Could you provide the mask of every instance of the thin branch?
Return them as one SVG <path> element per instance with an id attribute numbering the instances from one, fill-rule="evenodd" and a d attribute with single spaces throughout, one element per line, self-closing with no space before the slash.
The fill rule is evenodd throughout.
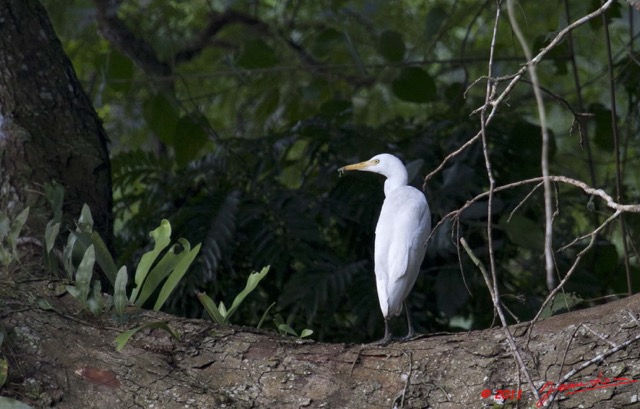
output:
<path id="1" fill-rule="evenodd" d="M 544 250 L 547 288 L 551 291 L 555 286 L 554 266 L 552 244 L 553 235 L 552 204 L 552 198 L 551 183 L 549 179 L 549 135 L 547 127 L 546 112 L 535 65 L 532 59 L 532 54 L 526 39 L 522 32 L 515 16 L 513 0 L 507 0 L 507 9 L 512 29 L 519 42 L 528 62 L 527 67 L 532 84 L 538 110 L 538 116 L 540 123 L 542 138 L 541 161 L 541 169 L 543 178 L 545 219 Z"/>
<path id="2" fill-rule="evenodd" d="M 170 77 L 172 70 L 170 66 L 159 59 L 155 51 L 150 44 L 137 36 L 133 32 L 117 15 L 118 3 L 110 0 L 93 0 L 96 10 L 96 17 L 99 30 L 103 37 L 108 40 L 111 44 L 125 54 L 145 72 L 156 77 L 164 78 Z"/>

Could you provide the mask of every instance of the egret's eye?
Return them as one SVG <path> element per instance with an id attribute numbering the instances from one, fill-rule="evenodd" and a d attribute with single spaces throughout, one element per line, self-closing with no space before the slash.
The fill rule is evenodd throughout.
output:
<path id="1" fill-rule="evenodd" d="M 375 159 L 374 162 L 376 164 L 378 164 L 380 161 L 381 160 Z"/>

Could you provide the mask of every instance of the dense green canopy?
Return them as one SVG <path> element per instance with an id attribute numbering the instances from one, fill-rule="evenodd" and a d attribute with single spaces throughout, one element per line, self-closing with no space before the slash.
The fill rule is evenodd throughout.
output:
<path id="1" fill-rule="evenodd" d="M 132 263 L 143 252 L 148 233 L 163 217 L 170 220 L 176 236 L 203 245 L 199 259 L 169 303 L 171 311 L 196 317 L 203 313 L 193 291 L 202 289 L 215 299 L 228 303 L 243 287 L 249 272 L 271 264 L 271 272 L 233 318 L 237 324 L 255 325 L 272 302 L 278 302 L 270 314 L 280 313 L 295 329 L 312 328 L 317 339 L 361 341 L 380 336 L 383 328 L 373 278 L 373 231 L 383 198 L 382 179 L 373 175 L 338 178 L 337 168 L 387 151 L 404 159 L 414 185 L 425 189 L 437 226 L 430 241 L 423 271 L 409 300 L 419 331 L 483 328 L 494 320 L 493 305 L 481 273 L 458 241 L 463 236 L 487 269 L 494 264 L 502 301 L 514 320 L 532 319 L 549 292 L 545 268 L 545 209 L 540 179 L 495 192 L 491 199 L 492 242 L 487 240 L 489 194 L 477 199 L 460 213 L 450 214 L 491 188 L 487 164 L 497 187 L 541 176 L 541 126 L 530 76 L 524 75 L 498 104 L 485 105 L 489 74 L 497 98 L 527 61 L 507 15 L 506 2 L 381 0 L 285 1 L 76 0 L 63 2 L 47 0 L 45 4 L 68 54 L 103 120 L 111 140 L 118 257 L 122 263 Z M 638 12 L 623 2 L 612 2 L 605 14 L 586 22 L 556 43 L 551 43 L 565 27 L 601 7 L 600 1 L 568 0 L 553 2 L 516 2 L 514 14 L 534 56 L 551 44 L 537 68 L 550 134 L 549 171 L 603 190 L 619 203 L 640 203 L 639 157 L 640 57 L 637 40 Z M 604 227 L 547 313 L 590 305 L 640 288 L 640 217 L 628 212 Z M 583 189 L 558 181 L 552 185 L 554 270 L 557 284 L 566 274 L 589 239 L 558 250 L 598 228 L 613 212 L 600 197 L 587 195 Z M 496 108 L 481 139 L 481 122 Z M 476 142 L 443 161 L 474 137 Z"/>

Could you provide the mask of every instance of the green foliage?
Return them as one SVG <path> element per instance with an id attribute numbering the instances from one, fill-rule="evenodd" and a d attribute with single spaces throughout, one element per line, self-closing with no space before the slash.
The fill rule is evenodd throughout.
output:
<path id="1" fill-rule="evenodd" d="M 30 208 L 26 207 L 16 216 L 14 220 L 10 220 L 8 215 L 1 211 L 0 212 L 0 265 L 4 267 L 19 260 L 19 255 L 17 251 L 17 241 L 24 225 L 28 217 Z"/>
<path id="2" fill-rule="evenodd" d="M 303 329 L 299 334 L 288 325 L 284 320 L 280 314 L 277 314 L 274 318 L 274 323 L 276 327 L 281 334 L 288 334 L 296 337 L 302 339 L 310 336 L 313 334 L 313 330 L 307 329 Z"/>
<path id="3" fill-rule="evenodd" d="M 4 409 L 32 409 L 32 406 L 26 404 L 17 400 L 11 398 L 5 397 L 0 396 L 0 406 Z"/>
<path id="4" fill-rule="evenodd" d="M 180 335 L 174 330 L 165 322 L 150 322 L 130 330 L 124 332 L 117 336 L 114 342 L 116 345 L 116 351 L 121 351 L 126 345 L 134 334 L 143 329 L 160 329 L 170 334 L 175 340 L 180 341 Z"/>
<path id="5" fill-rule="evenodd" d="M 231 316 L 238 308 L 244 300 L 257 286 L 269 271 L 269 266 L 263 268 L 260 272 L 251 273 L 247 279 L 246 286 L 235 298 L 230 308 L 227 310 L 222 300 L 217 307 L 212 299 L 203 292 L 199 292 L 196 294 L 198 299 L 201 303 L 212 320 L 221 325 L 226 324 Z"/>
<path id="6" fill-rule="evenodd" d="M 191 268 L 165 302 L 166 309 L 192 317 L 201 317 L 203 306 L 191 295 L 199 289 L 214 299 L 241 292 L 247 281 L 243 272 L 271 264 L 273 272 L 234 314 L 234 321 L 256 325 L 275 299 L 290 328 L 314 328 L 317 339 L 357 342 L 381 337 L 382 326 L 373 277 L 373 231 L 383 196 L 381 179 L 374 175 L 338 178 L 336 168 L 387 151 L 411 164 L 412 184 L 422 186 L 422 178 L 480 131 L 478 110 L 485 102 L 488 56 L 493 45 L 497 93 L 505 89 L 505 80 L 525 63 L 503 16 L 494 43 L 491 29 L 497 3 L 469 1 L 265 2 L 223 4 L 152 0 L 143 8 L 139 2 L 122 2 L 118 16 L 170 67 L 171 75 L 158 79 L 97 35 L 94 21 L 88 18 L 79 24 L 77 15 L 93 15 L 88 2 L 50 2 L 50 13 L 81 79 L 87 84 L 111 138 L 118 260 L 130 270 L 143 255 L 140 245 L 163 218 L 171 222 L 175 235 L 203 245 Z M 615 197 L 615 174 L 621 170 L 621 203 L 640 203 L 640 177 L 633 164 L 640 153 L 638 118 L 640 71 L 632 47 L 628 11 L 616 2 L 604 20 L 611 32 L 613 61 L 608 61 L 601 18 L 593 20 L 559 43 L 537 66 L 551 130 L 550 172 L 576 178 Z M 477 269 L 458 247 L 458 234 L 466 239 L 483 264 L 488 266 L 487 203 L 485 196 L 434 232 L 422 272 L 408 301 L 420 331 L 486 327 L 493 321 L 493 307 Z M 541 188 L 525 184 L 495 192 L 493 199 L 493 252 L 504 304 L 522 320 L 533 317 L 547 294 L 541 253 L 544 218 Z M 499 106 L 487 133 L 487 155 L 497 187 L 541 176 L 541 131 L 530 83 L 521 81 Z M 612 224 L 600 232 L 597 244 L 584 258 L 564 290 L 586 301 L 628 292 L 624 259 L 628 259 L 634 292 L 640 282 L 639 260 L 625 252 L 619 228 Z M 475 143 L 450 158 L 425 186 L 435 223 L 489 188 L 483 144 Z M 554 251 L 598 227 L 609 213 L 601 201 L 575 188 L 554 184 Z M 558 7 L 540 7 L 535 1 L 517 5 L 524 33 L 534 51 L 546 46 L 570 22 L 592 12 L 601 2 L 571 0 Z M 239 16 L 208 37 L 200 50 L 186 49 L 200 39 L 211 18 Z M 558 273 L 563 277 L 584 244 L 580 243 L 554 255 Z M 627 248 L 639 248 L 640 217 L 625 214 Z M 78 248 L 77 260 L 92 243 L 101 266 L 97 243 L 70 235 L 68 248 Z M 618 111 L 612 117 L 609 84 L 603 76 L 612 63 Z M 618 125 L 621 164 L 614 162 L 612 125 Z M 593 305 L 585 301 L 568 308 Z M 53 224 L 47 236 L 57 236 Z"/>

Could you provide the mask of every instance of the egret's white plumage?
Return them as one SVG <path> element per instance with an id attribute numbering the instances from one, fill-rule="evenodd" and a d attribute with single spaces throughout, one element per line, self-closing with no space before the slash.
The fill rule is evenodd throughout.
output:
<path id="1" fill-rule="evenodd" d="M 430 210 L 424 194 L 415 188 L 407 185 L 408 177 L 406 168 L 398 158 L 389 154 L 379 154 L 367 161 L 339 168 L 339 172 L 357 170 L 378 173 L 386 177 L 384 187 L 385 197 L 376 228 L 375 237 L 375 272 L 378 296 L 381 310 L 385 320 L 385 335 L 383 342 L 388 342 L 391 337 L 388 322 L 390 318 L 401 313 L 403 305 L 417 278 L 426 250 L 426 243 L 431 227 Z M 413 335 L 413 330 L 408 309 L 406 310 L 409 330 L 409 336 Z"/>

